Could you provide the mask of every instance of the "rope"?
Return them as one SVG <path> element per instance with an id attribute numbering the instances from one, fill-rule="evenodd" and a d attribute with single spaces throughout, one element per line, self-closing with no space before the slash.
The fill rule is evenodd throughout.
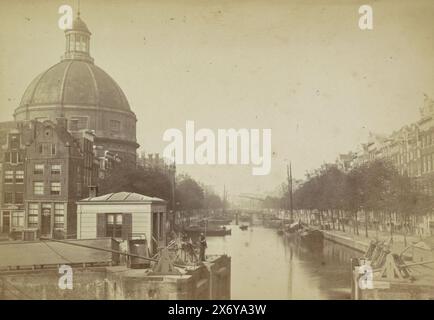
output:
<path id="1" fill-rule="evenodd" d="M 63 259 L 70 263 L 74 263 L 73 262 L 64 256 L 62 255 L 48 244 L 46 241 L 42 241 L 42 243 L 43 243 L 52 251 L 57 255 Z"/>
<path id="2" fill-rule="evenodd" d="M 3 277 L 2 279 L 4 284 L 6 284 L 10 286 L 16 290 L 24 296 L 30 300 L 34 300 L 34 298 L 30 296 L 15 286 Z M 5 288 L 6 290 L 10 292 L 16 297 L 19 299 L 20 297 L 15 294 L 14 292 L 9 289 Z"/>

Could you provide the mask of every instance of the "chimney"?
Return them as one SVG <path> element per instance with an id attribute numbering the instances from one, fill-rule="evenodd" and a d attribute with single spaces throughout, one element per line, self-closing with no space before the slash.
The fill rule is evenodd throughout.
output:
<path id="1" fill-rule="evenodd" d="M 98 186 L 89 186 L 89 196 L 90 198 L 97 197 L 98 195 Z"/>

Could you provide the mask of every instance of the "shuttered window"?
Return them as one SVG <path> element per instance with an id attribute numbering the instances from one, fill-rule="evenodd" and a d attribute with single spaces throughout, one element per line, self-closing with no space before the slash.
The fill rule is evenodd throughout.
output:
<path id="1" fill-rule="evenodd" d="M 124 213 L 123 215 L 122 234 L 122 239 L 127 240 L 131 237 L 132 233 L 132 214 L 130 213 Z"/>
<path id="2" fill-rule="evenodd" d="M 104 213 L 98 213 L 97 216 L 97 238 L 107 237 L 106 236 L 106 214 Z"/>

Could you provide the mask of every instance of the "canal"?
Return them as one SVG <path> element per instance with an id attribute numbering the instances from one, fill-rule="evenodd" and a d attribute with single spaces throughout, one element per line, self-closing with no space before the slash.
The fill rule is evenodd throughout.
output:
<path id="1" fill-rule="evenodd" d="M 317 250 L 313 251 L 297 245 L 282 235 L 278 235 L 275 229 L 266 228 L 262 226 L 249 226 L 249 230 L 241 231 L 237 225 L 231 225 L 232 235 L 224 237 L 207 237 L 208 249 L 206 254 L 218 254 L 225 253 L 231 256 L 232 264 L 231 299 L 350 299 L 350 269 L 349 262 L 351 257 L 360 256 L 358 252 L 331 242 L 325 241 L 323 250 Z"/>

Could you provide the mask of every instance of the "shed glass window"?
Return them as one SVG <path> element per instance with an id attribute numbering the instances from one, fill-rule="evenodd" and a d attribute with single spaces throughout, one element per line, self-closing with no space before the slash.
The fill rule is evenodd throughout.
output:
<path id="1" fill-rule="evenodd" d="M 107 214 L 106 237 L 110 237 L 117 238 L 121 238 L 122 236 L 122 215 L 121 213 L 117 213 L 115 214 Z"/>

